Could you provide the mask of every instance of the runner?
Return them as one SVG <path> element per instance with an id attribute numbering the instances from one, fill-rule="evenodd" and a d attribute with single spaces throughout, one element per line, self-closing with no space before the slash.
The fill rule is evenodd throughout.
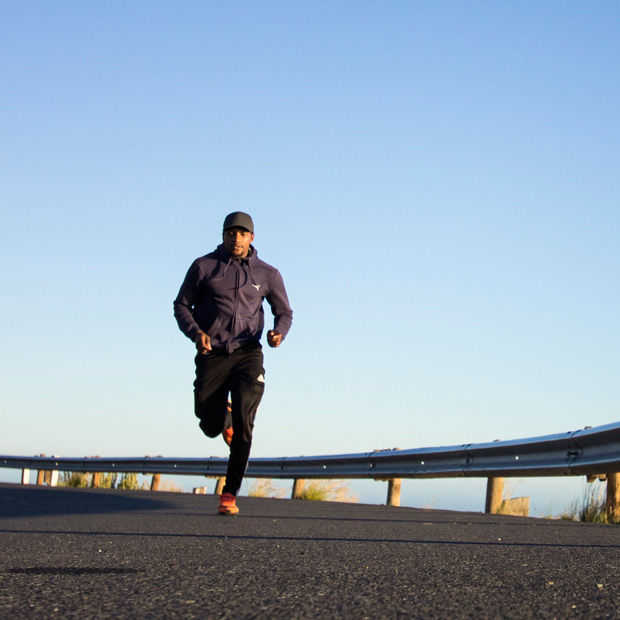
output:
<path id="1" fill-rule="evenodd" d="M 264 391 L 265 375 L 260 339 L 264 328 L 263 299 L 269 303 L 274 319 L 274 327 L 267 332 L 267 342 L 272 347 L 279 347 L 289 331 L 292 321 L 292 314 L 283 280 L 278 270 L 259 259 L 254 245 L 254 224 L 249 214 L 234 211 L 225 218 L 223 226 L 223 242 L 212 252 L 195 260 L 189 268 L 174 304 L 174 315 L 181 331 L 196 344 L 196 377 L 194 382 L 195 414 L 199 419 L 199 427 L 209 438 L 222 434 L 230 449 L 226 480 L 218 510 L 220 514 L 233 515 L 239 512 L 236 499 L 249 459 L 255 416 Z M 230 399 L 230 411 L 226 411 Z"/>

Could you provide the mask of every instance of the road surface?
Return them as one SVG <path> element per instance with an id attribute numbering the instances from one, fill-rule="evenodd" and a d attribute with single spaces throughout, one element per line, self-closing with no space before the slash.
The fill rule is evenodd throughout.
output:
<path id="1" fill-rule="evenodd" d="M 384 506 L 241 497 L 239 517 L 216 516 L 217 497 L 188 494 L 42 488 L 3 484 L 0 493 L 0 618 L 396 618 L 616 618 L 620 601 L 620 527 L 549 520 Z"/>

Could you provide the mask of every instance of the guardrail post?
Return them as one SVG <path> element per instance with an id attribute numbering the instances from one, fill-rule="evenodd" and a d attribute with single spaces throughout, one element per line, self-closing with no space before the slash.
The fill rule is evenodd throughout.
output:
<path id="1" fill-rule="evenodd" d="M 45 484 L 46 480 L 46 471 L 41 469 L 40 468 L 37 472 L 37 476 L 36 485 L 38 486 L 42 486 Z M 46 455 L 42 453 L 38 455 L 41 457 L 45 457 Z"/>
<path id="2" fill-rule="evenodd" d="M 388 480 L 387 503 L 388 506 L 400 506 L 401 484 L 401 479 L 394 478 Z"/>
<path id="3" fill-rule="evenodd" d="M 498 477 L 489 477 L 487 480 L 487 485 L 485 507 L 485 514 L 497 514 L 502 503 L 504 484 L 504 478 Z"/>
<path id="4" fill-rule="evenodd" d="M 24 468 L 23 470 L 22 468 L 21 483 L 23 485 L 29 485 L 30 483 L 30 469 Z"/>
<path id="5" fill-rule="evenodd" d="M 150 489 L 152 491 L 157 491 L 159 488 L 161 474 L 155 473 L 157 474 L 153 474 L 151 482 Z"/>
<path id="6" fill-rule="evenodd" d="M 292 492 L 291 499 L 302 499 L 303 490 L 305 483 L 305 479 L 299 479 L 295 478 L 293 482 Z"/>
<path id="7" fill-rule="evenodd" d="M 608 472 L 607 477 L 606 513 L 609 522 L 614 523 L 620 522 L 620 473 L 612 472 Z"/>
<path id="8" fill-rule="evenodd" d="M 91 481 L 91 488 L 99 488 L 101 483 L 101 472 L 95 472 L 92 474 Z M 97 455 L 95 456 L 88 457 L 91 459 L 97 459 L 101 456 Z"/>
<path id="9" fill-rule="evenodd" d="M 215 488 L 214 493 L 216 495 L 221 495 L 223 491 L 223 489 L 225 485 L 225 477 L 218 477 L 217 479 Z"/>

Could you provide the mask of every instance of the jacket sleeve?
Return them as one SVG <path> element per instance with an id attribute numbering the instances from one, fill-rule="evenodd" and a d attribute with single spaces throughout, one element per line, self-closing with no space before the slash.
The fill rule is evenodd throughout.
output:
<path id="1" fill-rule="evenodd" d="M 189 338 L 193 341 L 200 330 L 199 326 L 194 319 L 193 310 L 197 298 L 199 278 L 199 268 L 196 260 L 190 267 L 181 286 L 178 294 L 173 303 L 174 315 L 181 331 Z"/>
<path id="2" fill-rule="evenodd" d="M 274 270 L 271 280 L 269 292 L 266 297 L 274 317 L 274 329 L 279 331 L 285 338 L 291 326 L 293 313 L 290 306 L 282 276 L 277 270 Z"/>

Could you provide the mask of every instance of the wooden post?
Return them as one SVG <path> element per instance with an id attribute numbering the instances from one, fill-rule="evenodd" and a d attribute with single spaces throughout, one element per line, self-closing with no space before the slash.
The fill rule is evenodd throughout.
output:
<path id="1" fill-rule="evenodd" d="M 388 479 L 387 504 L 389 506 L 400 506 L 401 484 L 401 479 Z"/>
<path id="2" fill-rule="evenodd" d="M 614 472 L 607 472 L 607 479 L 606 510 L 607 518 L 610 523 L 616 523 L 620 522 L 620 473 Z"/>
<path id="3" fill-rule="evenodd" d="M 303 490 L 305 483 L 305 479 L 299 479 L 295 478 L 293 482 L 292 492 L 291 499 L 302 499 Z"/>
<path id="4" fill-rule="evenodd" d="M 489 477 L 487 481 L 486 499 L 485 506 L 485 514 L 497 514 L 502 503 L 504 484 L 504 479 L 499 477 Z"/>
<path id="5" fill-rule="evenodd" d="M 92 474 L 91 481 L 91 488 L 99 488 L 101 484 L 101 477 L 102 473 L 100 472 L 95 472 Z M 101 457 L 98 455 L 94 456 L 92 456 L 88 458 L 94 459 L 98 459 Z"/>
<path id="6" fill-rule="evenodd" d="M 24 485 L 29 485 L 30 483 L 30 469 L 24 468 L 23 470 L 22 468 L 21 484 Z"/>
<path id="7" fill-rule="evenodd" d="M 151 482 L 150 490 L 153 491 L 157 491 L 159 488 L 161 474 L 157 473 L 153 474 Z"/>
<path id="8" fill-rule="evenodd" d="M 46 471 L 44 470 L 39 469 L 37 473 L 37 478 L 36 485 L 41 486 L 45 484 L 46 480 Z M 42 453 L 38 456 L 42 457 L 45 457 L 45 454 Z"/>
<path id="9" fill-rule="evenodd" d="M 225 477 L 218 477 L 217 479 L 215 488 L 214 493 L 216 495 L 220 495 L 222 494 L 225 483 Z"/>

